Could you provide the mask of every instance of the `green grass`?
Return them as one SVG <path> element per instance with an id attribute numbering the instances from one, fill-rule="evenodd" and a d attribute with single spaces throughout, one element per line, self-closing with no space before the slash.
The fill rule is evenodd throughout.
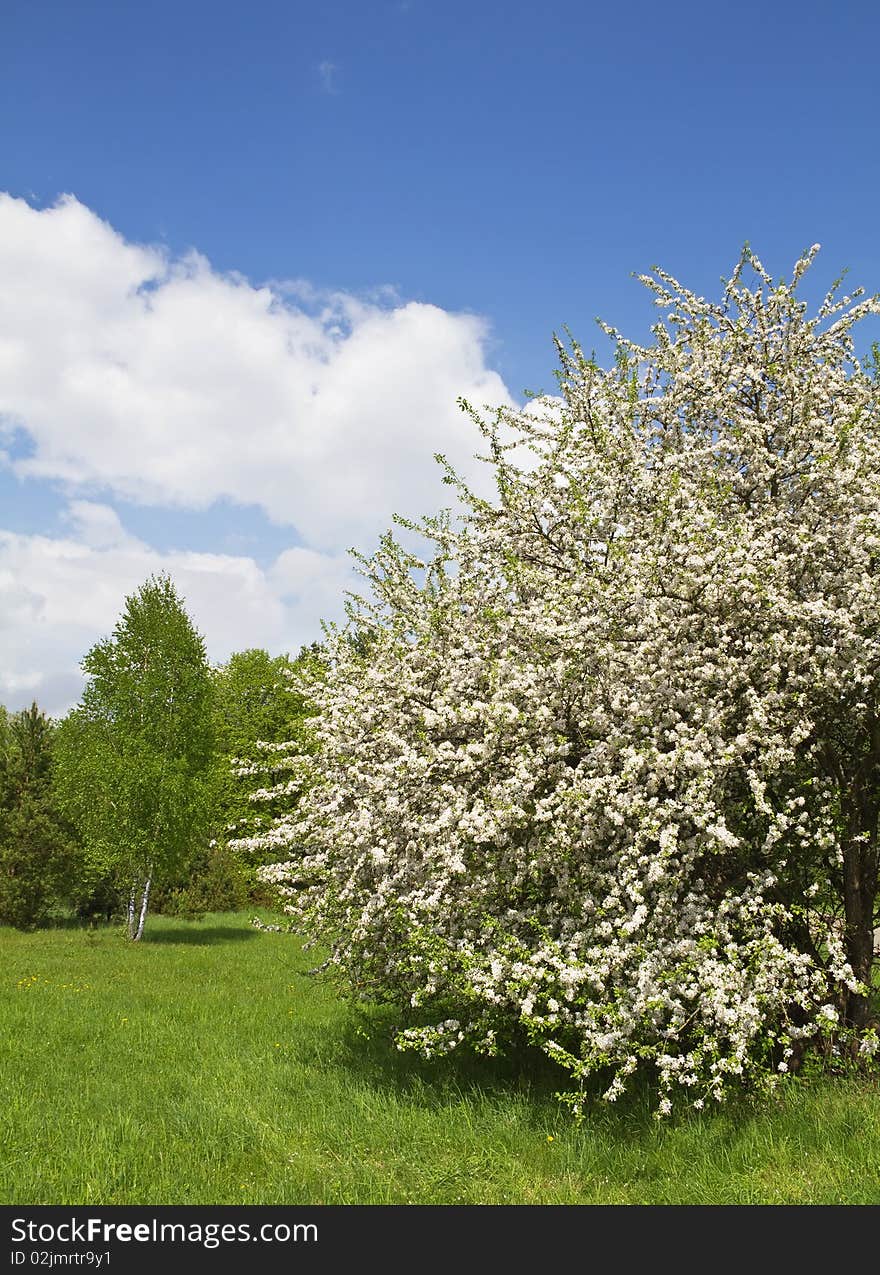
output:
<path id="1" fill-rule="evenodd" d="M 27 935 L 0 928 L 0 1202 L 9 1204 L 386 1203 L 880 1203 L 880 1089 L 827 1079 L 791 1084 L 773 1103 L 727 1107 L 657 1125 L 643 1097 L 599 1108 L 578 1129 L 553 1095 L 560 1082 L 546 1064 L 467 1059 L 429 1064 L 394 1050 L 383 1014 L 358 1015 L 321 979 L 305 974 L 316 958 L 290 936 L 259 933 L 243 915 L 213 915 L 196 924 L 152 917 L 142 945 L 128 945 L 115 929 L 56 928 Z"/>

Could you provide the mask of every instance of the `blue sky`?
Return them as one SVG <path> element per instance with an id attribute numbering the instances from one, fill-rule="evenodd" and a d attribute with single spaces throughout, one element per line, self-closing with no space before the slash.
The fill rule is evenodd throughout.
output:
<path id="1" fill-rule="evenodd" d="M 459 392 L 478 402 L 520 402 L 523 390 L 553 390 L 553 332 L 567 325 L 587 348 L 605 349 L 595 315 L 642 339 L 654 317 L 647 295 L 630 275 L 659 263 L 697 291 L 711 294 L 748 239 L 774 275 L 786 273 L 807 244 L 823 244 L 806 292 L 816 296 L 846 266 L 852 282 L 880 292 L 878 86 L 880 11 L 875 3 L 597 4 L 340 0 L 234 3 L 5 0 L 0 17 L 0 309 L 0 420 L 0 702 L 63 711 L 78 693 L 78 659 L 111 627 L 126 594 L 158 566 L 175 574 L 216 659 L 249 644 L 289 650 L 314 637 L 352 582 L 344 553 L 351 543 L 369 549 L 395 510 L 416 514 L 445 500 L 430 455 L 444 449 L 467 470 L 476 444 L 454 403 Z"/>

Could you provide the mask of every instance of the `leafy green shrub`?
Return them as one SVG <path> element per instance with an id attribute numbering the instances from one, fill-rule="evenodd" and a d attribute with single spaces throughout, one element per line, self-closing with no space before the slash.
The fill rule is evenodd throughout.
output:
<path id="1" fill-rule="evenodd" d="M 109 923 L 115 917 L 123 915 L 124 905 L 121 893 L 110 877 L 103 877 L 87 883 L 79 882 L 71 897 L 71 902 L 76 914 L 80 919 L 92 921 L 103 920 Z"/>
<path id="2" fill-rule="evenodd" d="M 233 911 L 243 909 L 250 902 L 247 873 L 234 853 L 224 842 L 210 846 L 190 863 L 186 881 L 178 880 L 155 893 L 155 910 L 167 915 L 195 920 L 206 912 Z"/>

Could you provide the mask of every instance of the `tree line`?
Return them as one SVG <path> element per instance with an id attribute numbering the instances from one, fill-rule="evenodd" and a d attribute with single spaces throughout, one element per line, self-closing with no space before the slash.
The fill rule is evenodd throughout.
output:
<path id="1" fill-rule="evenodd" d="M 271 815 L 271 805 L 254 806 L 248 796 L 263 768 L 270 783 L 281 778 L 277 763 L 257 746 L 304 735 L 311 708 L 294 688 L 297 675 L 321 662 L 317 643 L 293 658 L 254 648 L 233 654 L 223 665 L 210 666 L 204 644 L 169 576 L 158 574 L 127 598 L 113 635 L 95 644 L 81 663 L 88 680 L 80 703 L 60 720 L 50 719 L 37 705 L 13 714 L 0 705 L 0 922 L 22 927 L 37 926 L 61 911 L 92 918 L 124 915 L 127 935 L 135 942 L 142 937 L 151 902 L 164 911 L 190 915 L 268 900 L 267 888 L 255 876 L 253 865 L 228 848 L 230 839 L 260 829 Z"/>

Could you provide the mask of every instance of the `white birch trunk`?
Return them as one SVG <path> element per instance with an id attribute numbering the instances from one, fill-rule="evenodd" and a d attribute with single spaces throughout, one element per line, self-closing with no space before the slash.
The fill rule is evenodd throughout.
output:
<path id="1" fill-rule="evenodd" d="M 139 941 L 142 937 L 144 931 L 145 921 L 147 913 L 149 896 L 152 878 L 151 873 L 148 876 L 144 887 L 138 924 L 137 931 L 134 937 L 134 941 Z"/>
<path id="2" fill-rule="evenodd" d="M 128 905 L 127 920 L 127 934 L 129 939 L 133 940 L 135 936 L 135 926 L 134 922 L 135 912 L 135 890 L 133 886 L 130 892 Z"/>

